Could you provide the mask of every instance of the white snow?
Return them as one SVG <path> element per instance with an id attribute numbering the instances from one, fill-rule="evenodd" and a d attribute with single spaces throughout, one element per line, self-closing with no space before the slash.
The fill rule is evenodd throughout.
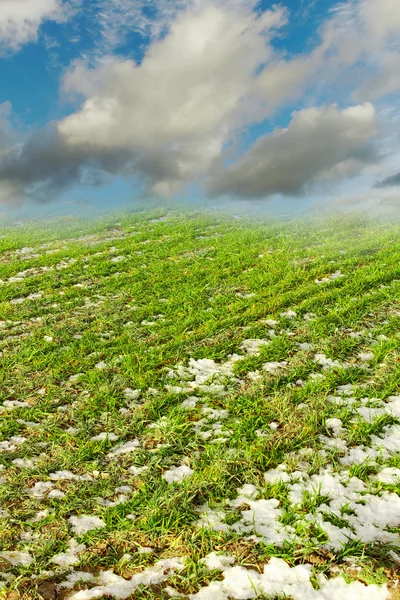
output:
<path id="1" fill-rule="evenodd" d="M 12 461 L 13 464 L 21 468 L 34 468 L 37 461 L 36 457 L 31 459 L 25 458 L 17 458 Z"/>
<path id="2" fill-rule="evenodd" d="M 166 586 L 162 589 L 171 597 L 184 597 L 184 594 L 182 594 L 179 592 L 174 588 L 170 586 Z"/>
<path id="3" fill-rule="evenodd" d="M 140 445 L 139 440 L 135 438 L 134 440 L 128 441 L 113 448 L 106 456 L 106 458 L 111 459 L 124 454 L 136 451 Z"/>
<path id="4" fill-rule="evenodd" d="M 46 508 L 45 510 L 40 511 L 31 519 L 30 519 L 29 523 L 36 523 L 40 521 L 48 516 L 49 512 Z"/>
<path id="5" fill-rule="evenodd" d="M 95 365 L 95 368 L 99 370 L 103 370 L 107 367 L 107 363 L 103 361 L 101 361 Z"/>
<path id="6" fill-rule="evenodd" d="M 246 339 L 241 343 L 240 349 L 246 352 L 250 356 L 260 356 L 260 349 L 264 346 L 268 345 L 270 342 L 269 340 L 259 339 Z"/>
<path id="7" fill-rule="evenodd" d="M 91 441 L 102 441 L 109 440 L 113 442 L 118 440 L 120 436 L 118 436 L 112 432 L 102 432 L 90 438 Z"/>
<path id="8" fill-rule="evenodd" d="M 52 490 L 51 489 L 48 495 L 49 498 L 61 498 L 65 497 L 65 493 L 60 490 L 56 489 Z"/>
<path id="9" fill-rule="evenodd" d="M 273 329 L 278 323 L 278 321 L 271 319 L 261 319 L 259 322 L 262 324 L 264 324 L 272 328 Z"/>
<path id="10" fill-rule="evenodd" d="M 180 558 L 171 558 L 158 561 L 155 565 L 135 574 L 132 578 L 127 580 L 115 574 L 112 570 L 100 572 L 99 576 L 94 580 L 97 585 L 86 590 L 81 590 L 71 595 L 68 600 L 88 600 L 105 596 L 112 596 L 117 600 L 122 600 L 133 595 L 140 585 L 150 586 L 160 584 L 173 574 L 184 566 L 184 560 Z"/>
<path id="11" fill-rule="evenodd" d="M 314 359 L 318 364 L 322 365 L 324 370 L 327 370 L 334 367 L 339 368 L 342 366 L 339 362 L 339 361 L 328 358 L 322 353 L 319 353 L 315 354 Z"/>
<path id="12" fill-rule="evenodd" d="M 63 471 L 58 471 L 49 474 L 49 478 L 54 481 L 60 480 L 61 481 L 75 480 L 78 481 L 92 481 L 92 477 L 88 474 L 82 475 L 77 475 L 67 470 L 61 470 Z"/>
<path id="13" fill-rule="evenodd" d="M 162 477 L 166 480 L 168 484 L 179 483 L 194 473 L 194 472 L 191 468 L 184 464 L 175 467 L 164 472 Z"/>
<path id="14" fill-rule="evenodd" d="M 195 525 L 199 528 L 207 528 L 212 529 L 215 531 L 224 531 L 226 532 L 230 530 L 230 526 L 222 521 L 227 517 L 225 512 L 221 510 L 215 510 L 210 508 L 207 503 L 198 508 L 197 511 L 200 515 L 200 518 Z"/>
<path id="15" fill-rule="evenodd" d="M 378 474 L 376 475 L 376 479 L 380 482 L 386 484 L 395 484 L 400 483 L 400 469 L 393 467 L 387 467 L 380 470 Z"/>
<path id="16" fill-rule="evenodd" d="M 208 570 L 219 570 L 223 571 L 224 570 L 235 562 L 235 557 L 223 554 L 218 554 L 215 552 L 211 552 L 204 558 L 199 561 L 205 565 Z"/>
<path id="17" fill-rule="evenodd" d="M 138 547 L 137 552 L 140 554 L 151 554 L 154 552 L 153 548 L 149 547 L 142 546 Z"/>
<path id="18" fill-rule="evenodd" d="M 47 481 L 49 482 L 36 482 L 33 487 L 28 489 L 28 493 L 32 496 L 36 498 L 43 498 L 46 492 L 46 491 L 50 490 L 53 486 L 52 482 Z"/>
<path id="19" fill-rule="evenodd" d="M 223 581 L 212 581 L 208 586 L 203 587 L 198 593 L 189 595 L 189 600 L 226 600 L 231 599 L 242 600 L 253 599 L 263 595 L 273 599 L 284 597 L 289 597 L 295 600 L 389 600 L 390 594 L 386 585 L 379 586 L 375 585 L 366 586 L 357 581 L 348 584 L 340 577 L 327 580 L 324 576 L 319 576 L 319 589 L 315 590 L 311 582 L 312 568 L 309 564 L 298 565 L 292 568 L 282 559 L 272 557 L 265 566 L 262 574 L 252 569 L 247 569 L 241 566 L 229 567 L 223 570 Z"/>
<path id="20" fill-rule="evenodd" d="M 0 553 L 0 558 L 4 559 L 11 564 L 17 566 L 21 565 L 22 566 L 26 566 L 30 565 L 33 561 L 32 556 L 28 552 L 18 551 L 4 551 Z"/>
<path id="21" fill-rule="evenodd" d="M 278 468 L 269 470 L 268 472 L 264 473 L 264 479 L 266 483 L 274 484 L 277 483 L 290 481 L 291 477 L 286 473 L 284 467 L 283 469 L 281 464 Z"/>
<path id="22" fill-rule="evenodd" d="M 20 444 L 21 445 L 28 439 L 20 436 L 13 436 L 8 440 L 7 440 L 0 442 L 0 453 L 3 452 L 14 452 Z"/>
<path id="23" fill-rule="evenodd" d="M 53 556 L 50 561 L 55 563 L 61 567 L 67 568 L 78 564 L 79 560 L 79 553 L 83 552 L 86 548 L 85 544 L 80 544 L 73 538 L 68 541 L 68 549 L 67 551 Z"/>
<path id="24" fill-rule="evenodd" d="M 185 409 L 190 409 L 195 407 L 197 403 L 198 399 L 198 397 L 194 396 L 190 396 L 182 402 L 180 406 Z"/>
<path id="25" fill-rule="evenodd" d="M 129 473 L 133 474 L 134 476 L 138 476 L 150 467 L 146 466 L 140 467 L 132 466 L 128 468 Z"/>
<path id="26" fill-rule="evenodd" d="M 81 515 L 79 516 L 71 516 L 68 520 L 70 523 L 74 532 L 79 536 L 83 535 L 89 531 L 96 529 L 102 528 L 106 526 L 105 522 L 100 518 L 96 516 Z"/>
<path id="27" fill-rule="evenodd" d="M 358 356 L 362 361 L 370 361 L 374 359 L 374 354 L 372 353 L 359 353 Z"/>
<path id="28" fill-rule="evenodd" d="M 320 279 L 316 279 L 315 281 L 317 284 L 326 283 L 336 279 L 346 276 L 339 271 L 339 270 L 327 276 Z"/>
<path id="29" fill-rule="evenodd" d="M 275 373 L 276 370 L 287 365 L 287 361 L 275 362 L 277 361 L 273 361 L 271 362 L 267 362 L 262 365 L 262 369 L 267 372 L 271 373 Z"/>
<path id="30" fill-rule="evenodd" d="M 57 588 L 61 588 L 72 589 L 78 582 L 87 583 L 92 581 L 96 578 L 91 573 L 80 571 L 73 571 L 67 575 L 66 580 L 58 584 Z"/>
<path id="31" fill-rule="evenodd" d="M 141 392 L 141 390 L 139 389 L 134 389 L 127 387 L 124 390 L 124 395 L 126 399 L 131 400 L 135 400 L 140 396 Z"/>

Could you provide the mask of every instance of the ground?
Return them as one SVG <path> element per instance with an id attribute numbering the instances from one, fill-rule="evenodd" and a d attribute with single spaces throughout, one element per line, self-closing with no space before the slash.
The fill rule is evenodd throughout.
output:
<path id="1" fill-rule="evenodd" d="M 215 600 L 265 598 L 304 600 L 381 600 L 399 597 L 400 537 L 400 348 L 400 225 L 382 220 L 371 222 L 357 217 L 265 222 L 205 212 L 152 211 L 103 218 L 92 222 L 75 221 L 2 227 L 0 233 L 0 592 L 9 600 L 40 598 L 115 598 Z"/>

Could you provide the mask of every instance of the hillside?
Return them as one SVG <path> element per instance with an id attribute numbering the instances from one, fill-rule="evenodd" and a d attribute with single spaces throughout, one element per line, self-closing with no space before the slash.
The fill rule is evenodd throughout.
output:
<path id="1" fill-rule="evenodd" d="M 8 600 L 68 598 L 82 600 L 112 596 L 116 598 L 214 600 L 268 598 L 303 600 L 380 600 L 399 597 L 400 537 L 400 225 L 379 221 L 374 223 L 355 218 L 271 223 L 204 213 L 153 212 L 54 226 L 50 224 L 0 229 L 0 591 Z"/>

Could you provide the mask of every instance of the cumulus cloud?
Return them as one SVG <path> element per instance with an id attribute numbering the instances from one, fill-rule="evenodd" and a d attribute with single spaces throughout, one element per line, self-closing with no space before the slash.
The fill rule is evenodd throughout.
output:
<path id="1" fill-rule="evenodd" d="M 99 33 L 95 43 L 95 56 L 109 55 L 115 51 L 132 31 L 138 32 L 141 36 L 155 39 L 166 33 L 179 12 L 187 7 L 188 0 L 145 0 L 99 0 L 97 7 L 94 7 L 94 17 Z"/>
<path id="2" fill-rule="evenodd" d="M 47 20 L 51 20 L 59 22 L 66 19 L 71 6 L 61 0 L 0 0 L 0 52 L 9 51 L 15 51 L 28 42 L 35 41 L 37 38 L 39 28 L 42 23 Z"/>
<path id="3" fill-rule="evenodd" d="M 279 9 L 265 12 L 260 18 L 254 12 L 234 11 L 210 4 L 203 8 L 187 10 L 174 22 L 167 37 L 154 43 L 149 49 L 141 64 L 137 66 L 132 60 L 112 61 L 92 70 L 81 63 L 64 79 L 64 90 L 81 94 L 86 98 L 81 110 L 63 121 L 59 127 L 71 145 L 80 145 L 89 142 L 99 146 L 134 147 L 157 147 L 171 140 L 187 140 L 194 136 L 202 136 L 214 133 L 219 137 L 235 123 L 243 123 L 253 118 L 243 101 L 254 90 L 255 72 L 272 54 L 269 44 L 270 30 L 283 24 L 285 14 Z"/>
<path id="4" fill-rule="evenodd" d="M 286 13 L 279 6 L 260 15 L 240 3 L 233 9 L 219 2 L 191 6 L 174 21 L 167 36 L 153 42 L 140 65 L 131 60 L 109 59 L 92 68 L 80 60 L 66 76 L 63 85 L 65 93 L 75 93 L 84 99 L 81 109 L 33 136 L 20 153 L 14 153 L 0 163 L 0 178 L 17 183 L 37 196 L 43 197 L 76 182 L 87 167 L 103 169 L 110 173 L 139 174 L 153 192 L 169 195 L 183 184 L 207 173 L 220 158 L 223 146 L 236 129 L 252 122 L 255 108 L 259 109 L 264 101 L 257 93 L 257 72 L 273 54 L 270 42 L 274 30 L 286 23 Z M 287 90 L 283 85 L 281 95 L 275 90 L 274 97 L 284 99 Z"/>
<path id="5" fill-rule="evenodd" d="M 189 9 L 198 9 L 207 4 L 202 0 L 134 0 L 98 0 L 95 15 L 99 32 L 99 38 L 96 42 L 97 55 L 106 55 L 112 53 L 133 30 L 143 37 L 152 40 L 159 38 L 167 33 L 170 27 L 180 12 Z M 232 10 L 240 9 L 250 11 L 258 4 L 258 0 L 219 0 L 218 5 Z"/>
<path id="6" fill-rule="evenodd" d="M 378 132 L 375 108 L 369 103 L 340 110 L 335 106 L 305 109 L 294 113 L 287 129 L 277 129 L 271 134 L 262 136 L 250 150 L 236 163 L 224 171 L 213 176 L 208 185 L 209 190 L 212 195 L 228 194 L 240 197 L 265 197 L 280 193 L 294 196 L 304 194 L 312 185 L 335 181 L 358 174 L 366 165 L 377 160 L 377 151 L 373 141 Z"/>
<path id="7" fill-rule="evenodd" d="M 29 196 L 41 201 L 51 201 L 63 190 L 69 188 L 71 184 L 80 181 L 85 184 L 99 185 L 99 171 L 105 170 L 111 173 L 117 173 L 129 157 L 124 158 L 112 149 L 98 153 L 94 152 L 88 153 L 86 148 L 70 149 L 59 132 L 57 124 L 51 123 L 43 129 L 36 131 L 24 145 L 18 144 L 0 161 L 0 188 L 8 189 L 8 196 L 12 200 L 11 192 L 16 200 L 25 196 Z"/>
<path id="8" fill-rule="evenodd" d="M 287 103 L 301 100 L 310 88 L 314 96 L 306 101 L 316 105 L 326 103 L 326 89 L 353 69 L 367 66 L 366 75 L 358 77 L 357 103 L 396 90 L 397 80 L 394 66 L 400 22 L 396 0 L 351 0 L 337 5 L 319 31 L 318 41 L 308 53 L 290 57 L 276 48 L 272 40 L 289 20 L 289 11 L 279 4 L 262 13 L 256 0 L 98 0 L 86 9 L 95 16 L 99 32 L 93 53 L 74 63 L 63 78 L 62 91 L 78 101 L 76 112 L 30 135 L 25 143 L 1 142 L 7 128 L 0 118 L 0 187 L 14 194 L 49 200 L 78 182 L 98 185 L 104 173 L 138 178 L 149 192 L 166 196 L 176 193 L 186 184 L 208 178 L 211 192 L 269 196 L 274 193 L 301 194 L 312 185 L 353 176 L 378 157 L 373 139 L 377 132 L 376 117 L 372 105 L 367 103 L 343 110 L 330 106 L 296 111 L 287 129 L 264 137 L 230 169 L 222 170 L 226 150 L 232 151 L 239 136 L 250 126 L 270 118 Z M 75 0 L 0 0 L 0 40 L 18 45 L 35 37 L 43 19 L 65 19 L 65 9 Z M 146 38 L 147 48 L 140 62 L 111 55 L 133 30 Z M 324 87 L 323 102 L 314 91 L 315 86 Z M 373 77 L 381 77 L 378 86 Z"/>

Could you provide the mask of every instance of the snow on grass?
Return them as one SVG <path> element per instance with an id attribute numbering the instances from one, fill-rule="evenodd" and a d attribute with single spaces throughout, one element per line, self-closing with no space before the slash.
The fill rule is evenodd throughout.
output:
<path id="1" fill-rule="evenodd" d="M 83 535 L 92 530 L 102 528 L 106 526 L 105 522 L 100 518 L 96 516 L 84 515 L 78 516 L 71 516 L 68 520 L 70 523 L 74 532 L 79 536 Z"/>
<path id="2" fill-rule="evenodd" d="M 59 566 L 63 568 L 67 568 L 78 564 L 80 559 L 78 555 L 86 549 L 86 547 L 84 544 L 80 544 L 73 538 L 68 541 L 68 548 L 66 552 L 60 553 L 53 556 L 50 560 L 55 563 Z"/>
<path id="3" fill-rule="evenodd" d="M 261 574 L 257 571 L 239 566 L 224 568 L 222 573 L 223 581 L 213 581 L 207 586 L 202 588 L 198 593 L 189 595 L 189 600 L 221 600 L 238 599 L 242 600 L 253 599 L 263 595 L 269 598 L 289 597 L 295 600 L 389 600 L 390 596 L 386 586 L 369 585 L 368 587 L 359 582 L 346 583 L 344 579 L 339 577 L 328 580 L 321 574 L 318 578 L 319 590 L 314 589 L 311 581 L 312 571 L 311 565 L 299 565 L 291 568 L 286 562 L 281 559 L 272 557 Z"/>
<path id="4" fill-rule="evenodd" d="M 32 497 L 40 499 L 43 498 L 47 491 L 51 490 L 54 484 L 52 482 L 48 481 L 44 482 L 40 481 L 35 483 L 32 487 L 27 490 L 29 495 L 33 496 Z"/>
<path id="5" fill-rule="evenodd" d="M 135 440 L 128 441 L 117 446 L 112 449 L 106 456 L 107 459 L 113 459 L 121 455 L 134 452 L 140 447 L 140 443 L 138 439 L 133 439 Z"/>
<path id="6" fill-rule="evenodd" d="M 60 589 L 72 589 L 78 584 L 86 584 L 93 581 L 96 578 L 91 573 L 82 571 L 73 571 L 67 575 L 65 580 L 64 580 L 56 586 Z"/>
<path id="7" fill-rule="evenodd" d="M 130 579 L 125 579 L 117 575 L 111 571 L 102 571 L 94 581 L 97 585 L 86 590 L 76 592 L 69 596 L 70 600 L 88 600 L 105 596 L 111 596 L 118 600 L 122 600 L 134 594 L 141 585 L 148 586 L 160 584 L 184 566 L 184 561 L 180 558 L 171 558 L 158 561 L 154 566 L 145 569 L 141 572 L 136 574 Z"/>
<path id="8" fill-rule="evenodd" d="M 112 432 L 108 433 L 109 432 L 102 432 L 90 438 L 91 441 L 102 441 L 109 440 L 113 442 L 118 440 L 120 436 L 118 436 Z"/>
<path id="9" fill-rule="evenodd" d="M 235 557 L 222 554 L 217 554 L 216 552 L 212 552 L 199 561 L 204 564 L 208 570 L 219 570 L 223 571 L 224 570 L 235 562 Z"/>
<path id="10" fill-rule="evenodd" d="M 77 600 L 108 596 L 165 595 L 205 600 L 290 597 L 301 600 L 381 600 L 391 595 L 384 583 L 398 567 L 400 511 L 399 501 L 400 399 L 396 394 L 398 353 L 398 255 L 391 232 L 371 233 L 372 252 L 359 257 L 357 237 L 344 256 L 340 228 L 327 229 L 322 245 L 319 230 L 304 229 L 298 240 L 290 226 L 284 236 L 260 225 L 216 224 L 207 215 L 207 222 L 151 219 L 140 226 L 122 226 L 88 236 L 81 231 L 62 246 L 64 254 L 55 267 L 48 252 L 57 248 L 25 241 L 15 253 L 15 244 L 6 242 L 4 283 L 0 290 L 6 320 L 0 322 L 0 352 L 6 366 L 2 383 L 0 438 L 0 536 L 3 540 L 1 587 L 19 586 L 33 596 L 42 581 L 51 582 Z M 268 269 L 258 268 L 259 255 L 268 260 Z M 325 281 L 315 279 L 336 269 Z M 330 560 L 311 560 L 312 553 Z M 166 314 L 157 314 L 161 300 Z M 359 285 L 365 275 L 369 286 Z"/>
<path id="11" fill-rule="evenodd" d="M 188 477 L 193 474 L 194 471 L 188 466 L 184 464 L 181 465 L 168 470 L 163 473 L 163 477 L 167 482 L 169 484 L 175 483 L 179 483 Z"/>
<path id="12" fill-rule="evenodd" d="M 8 562 L 12 565 L 16 565 L 27 566 L 31 564 L 34 560 L 32 556 L 28 552 L 18 551 L 0 551 L 0 557 Z"/>
<path id="13" fill-rule="evenodd" d="M 67 470 L 59 471 L 49 474 L 49 478 L 53 481 L 68 481 L 72 480 L 81 481 L 92 481 L 92 478 L 90 474 L 81 475 L 77 475 Z"/>

